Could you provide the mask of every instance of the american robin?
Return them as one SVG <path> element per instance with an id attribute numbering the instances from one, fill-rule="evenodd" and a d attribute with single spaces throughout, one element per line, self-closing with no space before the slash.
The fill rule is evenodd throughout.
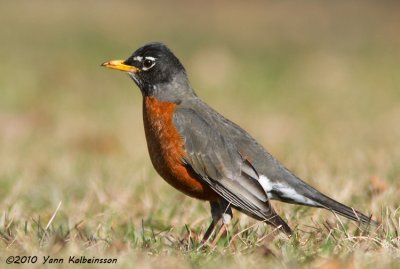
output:
<path id="1" fill-rule="evenodd" d="M 280 229 L 288 235 L 292 233 L 291 229 L 272 207 L 269 200 L 279 200 L 285 202 L 327 209 L 355 221 L 368 224 L 375 223 L 371 218 L 323 194 L 300 179 L 286 168 L 260 145 L 256 140 L 240 127 L 224 117 L 200 99 L 190 85 L 185 69 L 177 57 L 163 43 L 150 43 L 138 49 L 126 60 L 116 60 L 105 62 L 101 66 L 126 72 L 140 89 L 143 96 L 143 116 L 145 135 L 152 164 L 161 177 L 174 187 L 189 196 L 210 202 L 212 221 L 204 237 L 204 241 L 210 236 L 217 222 L 222 219 L 223 224 L 228 224 L 232 217 L 232 207 L 258 220 L 263 221 Z"/>

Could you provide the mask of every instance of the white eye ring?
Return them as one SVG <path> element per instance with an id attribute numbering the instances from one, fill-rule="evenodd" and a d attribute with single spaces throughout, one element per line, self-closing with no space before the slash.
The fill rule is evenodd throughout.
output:
<path id="1" fill-rule="evenodd" d="M 154 66 L 156 62 L 154 61 L 157 60 L 153 57 L 147 56 L 149 57 L 145 57 L 143 61 L 143 65 L 142 70 L 145 71 L 146 71 L 150 69 Z"/>

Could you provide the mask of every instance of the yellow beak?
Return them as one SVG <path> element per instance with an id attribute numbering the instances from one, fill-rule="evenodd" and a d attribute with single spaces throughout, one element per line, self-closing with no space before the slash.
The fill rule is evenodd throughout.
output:
<path id="1" fill-rule="evenodd" d="M 105 62 L 102 64 L 100 65 L 111 69 L 113 69 L 128 72 L 133 73 L 137 73 L 141 70 L 137 68 L 136 67 L 124 64 L 124 60 L 113 60 L 111 61 Z"/>

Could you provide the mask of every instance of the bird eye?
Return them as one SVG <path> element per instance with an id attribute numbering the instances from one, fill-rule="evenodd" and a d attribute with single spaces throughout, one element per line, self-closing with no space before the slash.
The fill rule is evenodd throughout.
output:
<path id="1" fill-rule="evenodd" d="M 149 59 L 145 59 L 143 62 L 143 70 L 147 70 L 151 68 L 155 63 L 153 60 Z"/>

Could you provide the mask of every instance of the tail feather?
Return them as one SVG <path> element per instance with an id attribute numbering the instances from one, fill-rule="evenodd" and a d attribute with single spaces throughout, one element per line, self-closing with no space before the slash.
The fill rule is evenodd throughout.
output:
<path id="1" fill-rule="evenodd" d="M 279 184 L 275 185 L 273 189 L 269 192 L 271 197 L 269 198 L 280 200 L 286 202 L 310 206 L 324 208 L 332 211 L 349 219 L 366 224 L 378 225 L 378 223 L 366 215 L 327 196 L 310 186 L 301 180 L 296 177 L 296 181 L 290 182 L 293 183 L 289 185 L 283 184 Z"/>
<path id="2" fill-rule="evenodd" d="M 319 207 L 325 208 L 354 221 L 360 222 L 366 224 L 370 224 L 377 225 L 376 221 L 372 220 L 371 215 L 369 217 L 362 213 L 331 198 L 323 194 L 312 187 L 302 182 L 304 184 L 299 184 L 296 189 L 300 187 L 298 191 L 307 198 L 313 201 L 319 205 Z"/>
<path id="3" fill-rule="evenodd" d="M 318 193 L 312 193 L 312 195 L 310 196 L 305 196 L 307 197 L 320 205 L 320 207 L 330 210 L 349 219 L 366 224 L 377 224 L 376 222 L 371 219 L 371 216 L 369 217 L 362 213 L 352 208 L 334 200 L 321 193 L 317 192 Z"/>

